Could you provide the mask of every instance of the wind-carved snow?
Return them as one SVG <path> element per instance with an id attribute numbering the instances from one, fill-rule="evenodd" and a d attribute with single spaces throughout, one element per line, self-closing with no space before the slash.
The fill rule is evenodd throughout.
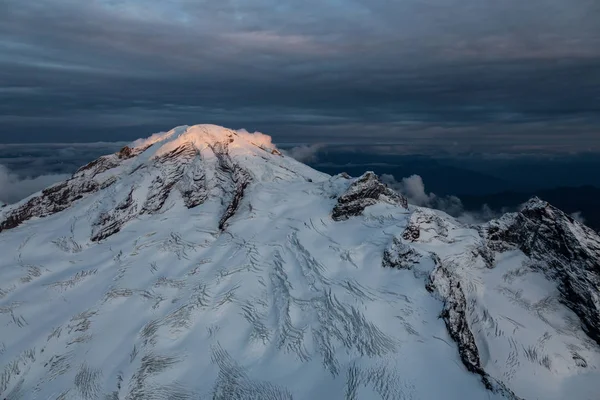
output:
<path id="1" fill-rule="evenodd" d="M 78 171 L 71 180 L 0 211 L 0 322 L 0 398 L 121 399 L 465 399 L 497 398 L 592 399 L 597 397 L 600 360 L 599 346 L 592 338 L 593 304 L 565 297 L 566 281 L 594 297 L 596 235 L 554 209 L 548 211 L 571 236 L 551 232 L 554 239 L 568 236 L 574 268 L 564 271 L 549 256 L 556 251 L 537 236 L 524 248 L 512 239 L 527 232 L 516 222 L 525 217 L 533 227 L 551 223 L 542 216 L 539 222 L 525 211 L 482 226 L 464 226 L 444 213 L 406 205 L 403 197 L 387 189 L 372 172 L 356 179 L 322 174 L 279 153 L 261 138 L 213 126 L 182 127 L 139 141 Z M 584 278 L 575 276 L 580 263 L 587 269 Z"/>

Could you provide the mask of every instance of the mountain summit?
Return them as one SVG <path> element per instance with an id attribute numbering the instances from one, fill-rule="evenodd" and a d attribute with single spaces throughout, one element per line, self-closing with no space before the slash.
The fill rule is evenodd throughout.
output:
<path id="1" fill-rule="evenodd" d="M 481 225 L 465 225 L 442 212 L 410 205 L 369 171 L 358 178 L 322 174 L 276 150 L 266 135 L 234 131 L 209 124 L 177 128 L 134 143 L 81 168 L 70 178 L 0 211 L 0 399 L 464 399 L 597 399 L 600 371 L 600 238 L 591 230 L 540 199 L 533 199 L 520 211 Z"/>
<path id="2" fill-rule="evenodd" d="M 228 205 L 219 222 L 220 229 L 235 212 L 245 189 L 251 182 L 258 184 L 265 182 L 325 179 L 323 175 L 292 159 L 285 157 L 271 145 L 269 136 L 259 134 L 240 133 L 213 125 L 199 125 L 190 127 L 183 126 L 162 134 L 156 134 L 147 139 L 137 141 L 114 154 L 102 157 L 80 168 L 71 179 L 48 188 L 39 195 L 33 197 L 19 207 L 5 214 L 4 220 L 0 219 L 0 230 L 12 228 L 31 218 L 48 216 L 69 207 L 74 202 L 98 192 L 104 193 L 101 204 L 94 208 L 95 219 L 92 240 L 97 241 L 118 232 L 126 222 L 141 215 L 155 214 L 180 203 L 187 208 L 194 208 L 209 198 L 219 198 Z M 168 197 L 174 200 L 165 206 Z"/>

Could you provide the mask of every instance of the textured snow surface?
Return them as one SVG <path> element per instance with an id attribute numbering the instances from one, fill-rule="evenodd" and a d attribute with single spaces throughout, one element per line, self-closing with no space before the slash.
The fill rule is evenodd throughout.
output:
<path id="1" fill-rule="evenodd" d="M 487 246 L 481 227 L 465 226 L 441 212 L 384 201 L 372 202 L 360 214 L 338 222 L 332 219 L 332 210 L 355 181 L 341 176 L 329 177 L 278 153 L 266 139 L 207 125 L 180 128 L 133 143 L 121 156 L 109 156 L 109 168 L 100 172 L 84 168 L 77 178 L 98 181 L 98 188 L 77 198 L 64 210 L 50 212 L 46 209 L 0 232 L 0 399 L 477 399 L 500 398 L 549 399 L 597 399 L 600 392 L 600 349 L 584 332 L 578 316 L 560 300 L 557 284 L 518 248 L 497 249 Z M 28 203 L 38 195 L 0 210 L 0 223 Z"/>

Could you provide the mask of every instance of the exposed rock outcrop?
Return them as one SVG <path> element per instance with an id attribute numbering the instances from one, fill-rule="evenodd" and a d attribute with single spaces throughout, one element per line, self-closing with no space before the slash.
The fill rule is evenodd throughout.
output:
<path id="1" fill-rule="evenodd" d="M 229 181 L 230 185 L 221 187 L 230 198 L 228 205 L 219 222 L 219 230 L 225 229 L 227 221 L 235 214 L 244 195 L 244 191 L 251 181 L 251 175 L 241 166 L 233 162 L 229 155 L 226 143 L 218 143 L 211 147 L 218 160 L 218 165 L 221 173 L 225 175 Z"/>
<path id="2" fill-rule="evenodd" d="M 516 247 L 531 258 L 538 261 L 542 271 L 558 284 L 558 288 L 562 295 L 560 300 L 576 313 L 581 320 L 585 332 L 600 345 L 600 239 L 595 232 L 549 204 L 537 198 L 533 198 L 525 204 L 520 212 L 506 215 L 487 224 L 484 234 L 490 243 L 490 247 L 500 251 Z"/>
<path id="3" fill-rule="evenodd" d="M 69 207 L 71 204 L 89 194 L 95 192 L 100 189 L 103 185 L 94 180 L 90 180 L 76 175 L 68 180 L 49 187 L 23 204 L 12 210 L 8 210 L 0 224 L 0 232 L 6 229 L 14 228 L 26 221 L 34 217 L 45 217 L 61 211 Z"/>
<path id="4" fill-rule="evenodd" d="M 154 154 L 147 158 L 125 164 L 126 160 L 133 159 L 153 145 L 143 143 L 138 147 L 124 146 L 119 152 L 99 158 L 82 167 L 68 180 L 49 187 L 23 204 L 11 209 L 10 206 L 0 217 L 0 231 L 16 227 L 30 218 L 47 216 L 69 208 L 74 202 L 119 182 L 119 189 L 107 193 L 108 197 L 91 211 L 92 224 L 91 241 L 103 240 L 120 231 L 126 223 L 137 217 L 163 212 L 168 199 L 175 193 L 180 196 L 186 208 L 194 208 L 204 203 L 211 193 L 223 203 L 223 213 L 217 226 L 221 230 L 226 229 L 227 221 L 237 212 L 245 192 L 252 180 L 253 174 L 230 153 L 258 156 L 262 164 L 267 160 L 261 152 L 266 152 L 271 156 L 285 158 L 279 151 L 249 142 L 239 137 L 234 131 L 212 126 L 193 127 L 193 133 L 187 129 L 177 128 L 169 133 L 162 134 L 169 145 L 156 146 Z M 286 161 L 281 161 L 279 165 L 264 164 L 282 171 L 287 175 L 296 173 L 286 166 Z M 313 179 L 303 177 L 307 182 Z M 205 161 L 203 154 L 209 158 Z M 265 176 L 273 176 L 271 172 Z M 262 166 L 250 163 L 256 167 Z"/>
<path id="5" fill-rule="evenodd" d="M 101 213 L 93 224 L 91 238 L 92 241 L 98 241 L 106 238 L 120 231 L 123 225 L 137 215 L 138 208 L 133 199 L 133 193 L 135 188 L 132 187 L 126 198 L 122 201 L 111 211 Z"/>
<path id="6" fill-rule="evenodd" d="M 101 157 L 78 169 L 70 179 L 56 184 L 45 189 L 40 194 L 33 197 L 23 204 L 7 212 L 0 221 L 0 231 L 14 228 L 33 217 L 45 217 L 69 208 L 73 203 L 93 193 L 108 187 L 116 182 L 116 178 L 110 174 L 105 173 L 121 165 L 123 161 L 135 157 L 150 147 L 144 146 L 137 148 L 125 146 L 119 152 Z"/>
<path id="7" fill-rule="evenodd" d="M 501 382 L 494 379 L 482 367 L 479 351 L 467 319 L 467 301 L 459 280 L 453 274 L 449 266 L 443 264 L 437 255 L 431 254 L 436 266 L 430 275 L 426 288 L 430 291 L 440 296 L 444 303 L 443 311 L 440 316 L 444 321 L 450 337 L 456 342 L 461 360 L 464 366 L 471 372 L 481 376 L 481 381 L 490 391 L 500 394 L 509 399 L 518 400 L 519 398 Z"/>
<path id="8" fill-rule="evenodd" d="M 390 246 L 385 249 L 382 260 L 382 266 L 385 267 L 403 269 L 411 269 L 413 265 L 420 261 L 421 256 L 415 249 L 403 243 L 400 239 L 395 237 Z"/>
<path id="9" fill-rule="evenodd" d="M 403 233 L 403 239 L 412 242 L 433 240 L 433 239 L 445 242 L 448 242 L 449 224 L 432 210 L 416 209 L 411 216 L 408 224 Z"/>
<path id="10" fill-rule="evenodd" d="M 378 179 L 377 175 L 372 172 L 367 172 L 350 185 L 347 191 L 338 198 L 338 202 L 332 212 L 332 218 L 337 221 L 345 220 L 353 216 L 361 215 L 366 207 L 382 202 L 401 206 L 406 209 L 408 206 L 407 199 L 403 196 L 395 192 Z"/>

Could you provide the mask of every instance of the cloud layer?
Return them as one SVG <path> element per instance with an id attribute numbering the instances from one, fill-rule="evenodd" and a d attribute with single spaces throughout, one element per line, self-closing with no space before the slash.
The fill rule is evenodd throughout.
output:
<path id="1" fill-rule="evenodd" d="M 293 147 L 286 151 L 285 153 L 298 161 L 305 163 L 311 163 L 317 161 L 319 152 L 323 151 L 326 147 L 325 145 L 320 143 L 309 145 L 302 145 Z"/>
<path id="2" fill-rule="evenodd" d="M 10 204 L 18 201 L 57 182 L 67 179 L 71 175 L 63 174 L 42 175 L 35 177 L 27 177 L 23 178 L 13 173 L 7 168 L 0 164 L 0 203 Z"/>
<path id="3" fill-rule="evenodd" d="M 103 142 L 71 144 L 52 143 L 23 145 L 14 145 L 0 144 L 0 202 L 7 203 L 12 203 L 20 200 L 59 181 L 66 179 L 81 166 L 102 155 L 113 153 L 122 147 L 126 143 L 120 142 L 111 143 Z"/>
<path id="4" fill-rule="evenodd" d="M 433 193 L 426 193 L 425 186 L 422 177 L 418 175 L 413 175 L 403 178 L 398 182 L 393 175 L 387 174 L 381 174 L 381 180 L 393 189 L 406 196 L 409 203 L 417 206 L 431 208 L 441 210 L 463 222 L 469 224 L 482 223 L 498 217 L 509 210 L 496 211 L 484 204 L 479 211 L 466 211 L 460 199 L 455 196 L 438 196 Z"/>
<path id="5" fill-rule="evenodd" d="M 482 149 L 570 151 L 600 147 L 598 142 L 600 73 L 600 8 L 597 2 L 586 0 L 547 0 L 484 2 L 477 0 L 388 1 L 378 0 L 318 1 L 217 1 L 199 0 L 147 1 L 5 0 L 0 5 L 0 142 L 129 140 L 178 125 L 205 122 L 272 133 L 278 143 L 300 140 L 306 143 L 351 141 L 400 142 L 414 147 L 474 151 Z"/>

